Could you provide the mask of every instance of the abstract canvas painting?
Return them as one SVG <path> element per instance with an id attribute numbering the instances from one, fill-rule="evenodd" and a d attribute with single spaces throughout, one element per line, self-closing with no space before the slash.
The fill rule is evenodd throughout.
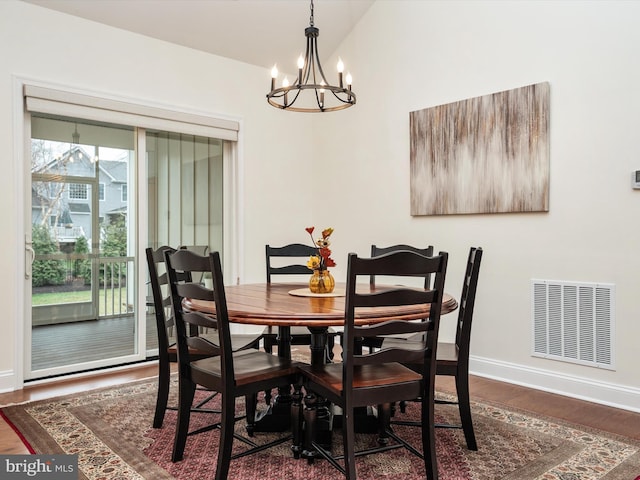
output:
<path id="1" fill-rule="evenodd" d="M 410 112 L 410 175 L 411 215 L 434 215 L 549 211 L 549 123 L 550 87 L 548 81 L 519 88 Z"/>

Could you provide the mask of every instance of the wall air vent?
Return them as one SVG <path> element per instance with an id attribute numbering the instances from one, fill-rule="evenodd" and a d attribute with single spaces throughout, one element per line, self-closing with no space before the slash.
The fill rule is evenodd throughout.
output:
<path id="1" fill-rule="evenodd" d="M 532 316 L 533 338 L 532 355 L 534 356 L 608 369 L 614 369 L 613 343 L 614 333 L 614 284 L 568 282 L 532 279 Z"/>

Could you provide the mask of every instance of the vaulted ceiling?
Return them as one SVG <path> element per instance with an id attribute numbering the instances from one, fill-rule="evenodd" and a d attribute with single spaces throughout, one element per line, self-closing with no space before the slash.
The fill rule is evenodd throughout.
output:
<path id="1" fill-rule="evenodd" d="M 310 1 L 305 0 L 70 0 L 23 0 L 23 1 L 136 33 L 244 62 L 270 68 L 276 62 L 280 71 L 294 71 L 298 55 L 304 52 L 305 44 L 304 29 L 309 25 L 310 13 Z M 320 31 L 318 43 L 321 61 L 332 54 L 375 0 L 314 0 L 314 24 Z"/>

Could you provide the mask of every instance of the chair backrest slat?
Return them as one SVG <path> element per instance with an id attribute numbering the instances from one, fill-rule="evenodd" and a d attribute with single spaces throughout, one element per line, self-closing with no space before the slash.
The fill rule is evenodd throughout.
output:
<path id="1" fill-rule="evenodd" d="M 387 363 L 399 362 L 402 360 L 403 363 L 412 364 L 423 364 L 426 356 L 430 355 L 430 350 L 421 348 L 416 342 L 411 342 L 408 346 L 412 347 L 410 349 L 390 348 L 375 351 L 363 356 L 354 356 L 354 365 L 375 365 Z"/>
<path id="2" fill-rule="evenodd" d="M 213 291 L 209 289 L 198 283 L 189 283 L 177 284 L 176 286 L 178 295 L 184 298 L 196 298 L 200 300 L 214 301 Z"/>
<path id="3" fill-rule="evenodd" d="M 360 294 L 354 298 L 354 307 L 361 307 L 373 306 L 380 307 L 387 305 L 407 305 L 424 303 L 428 303 L 432 302 L 437 294 L 435 291 L 415 290 L 406 287 L 402 288 L 395 287 L 390 289 L 380 289 L 371 293 Z"/>
<path id="4" fill-rule="evenodd" d="M 355 334 L 360 337 L 374 337 L 393 334 L 407 334 L 424 332 L 430 330 L 430 326 L 428 322 L 417 322 L 402 320 L 392 320 L 383 323 L 365 326 L 355 326 L 354 329 Z"/>
<path id="5" fill-rule="evenodd" d="M 432 245 L 425 248 L 420 248 L 404 244 L 399 244 L 386 247 L 379 247 L 375 245 L 371 245 L 371 257 L 377 257 L 389 253 L 403 250 L 421 254 L 428 257 L 432 257 L 434 249 Z M 411 276 L 424 277 L 424 288 L 427 289 L 431 287 L 431 274 L 423 275 L 409 274 L 405 276 Z M 375 275 L 370 275 L 370 285 L 374 286 L 376 282 Z"/>

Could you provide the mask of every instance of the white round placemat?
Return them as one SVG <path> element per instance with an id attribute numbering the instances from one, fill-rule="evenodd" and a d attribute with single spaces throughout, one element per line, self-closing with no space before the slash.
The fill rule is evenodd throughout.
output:
<path id="1" fill-rule="evenodd" d="M 309 290 L 309 288 L 302 288 L 298 289 L 295 289 L 288 292 L 290 295 L 304 297 L 317 297 L 321 298 L 325 297 L 342 297 L 346 295 L 346 292 L 344 288 L 335 288 L 333 292 L 329 293 L 314 293 Z"/>

